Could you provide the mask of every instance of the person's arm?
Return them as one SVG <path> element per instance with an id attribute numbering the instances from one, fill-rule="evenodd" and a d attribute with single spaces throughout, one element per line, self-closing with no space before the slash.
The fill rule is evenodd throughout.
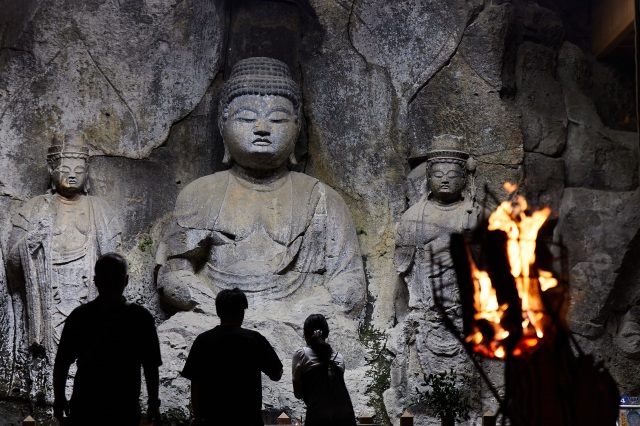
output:
<path id="1" fill-rule="evenodd" d="M 274 349 L 264 336 L 257 333 L 260 350 L 260 354 L 261 364 L 260 368 L 272 381 L 279 381 L 283 374 L 283 366 L 277 354 Z"/>
<path id="2" fill-rule="evenodd" d="M 203 369 L 207 364 L 207 354 L 209 353 L 203 345 L 203 336 L 201 333 L 195 340 L 190 350 L 184 367 L 180 374 L 191 382 L 191 410 L 193 415 L 192 426 L 198 426 L 202 424 L 205 407 L 201 401 L 203 397 L 203 393 L 201 384 L 198 380 L 207 374 L 203 373 Z"/>
<path id="3" fill-rule="evenodd" d="M 298 399 L 302 399 L 301 377 L 300 373 L 304 354 L 303 349 L 299 349 L 293 353 L 292 360 L 292 383 L 294 392 L 294 396 Z"/>
<path id="4" fill-rule="evenodd" d="M 192 422 L 192 426 L 198 426 L 202 424 L 202 405 L 200 399 L 201 395 L 201 391 L 199 382 L 195 380 L 191 380 L 191 405 L 192 413 L 194 418 Z"/>
<path id="5" fill-rule="evenodd" d="M 64 417 L 69 415 L 69 408 L 65 393 L 66 381 L 71 363 L 60 359 L 62 357 L 56 357 L 53 374 L 54 400 L 53 409 L 54 407 L 54 417 L 62 424 Z"/>
<path id="6" fill-rule="evenodd" d="M 283 368 L 281 368 L 278 372 L 267 376 L 274 381 L 279 381 L 281 378 L 283 374 Z"/>
<path id="7" fill-rule="evenodd" d="M 158 396 L 159 390 L 159 373 L 157 365 L 150 363 L 143 364 L 145 379 L 147 389 L 148 397 L 147 420 L 155 425 L 161 425 L 160 409 L 160 401 Z"/>
<path id="8" fill-rule="evenodd" d="M 65 392 L 66 390 L 66 382 L 70 366 L 77 359 L 77 351 L 75 343 L 75 336 L 79 335 L 77 327 L 78 323 L 77 310 L 74 310 L 66 319 L 62 332 L 54 364 L 53 375 L 54 401 L 54 417 L 62 424 L 64 417 L 69 415 L 69 407 Z"/>
<path id="9" fill-rule="evenodd" d="M 159 367 L 162 363 L 159 341 L 153 316 L 144 308 L 140 308 L 143 314 L 140 322 L 143 326 L 140 333 L 140 338 L 143 343 L 142 361 L 148 397 L 147 420 L 157 426 L 161 425 L 159 391 Z"/>

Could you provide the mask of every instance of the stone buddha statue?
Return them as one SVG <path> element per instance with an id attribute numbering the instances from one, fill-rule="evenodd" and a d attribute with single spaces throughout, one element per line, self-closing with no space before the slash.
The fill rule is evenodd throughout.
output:
<path id="1" fill-rule="evenodd" d="M 451 234 L 469 231 L 475 227 L 480 212 L 474 201 L 473 173 L 475 169 L 475 162 L 464 149 L 464 140 L 459 136 L 443 135 L 434 138 L 426 155 L 426 193 L 402 215 L 397 227 L 394 264 L 408 291 L 408 311 L 404 320 L 393 330 L 398 339 L 393 350 L 396 356 L 391 367 L 391 378 L 392 388 L 384 394 L 392 406 L 405 407 L 411 403 L 410 394 L 423 383 L 423 374 L 444 372 L 453 368 L 460 372 L 471 371 L 468 360 L 460 344 L 446 328 L 433 299 L 434 287 L 447 308 L 447 315 L 461 327 L 457 282 L 449 249 Z"/>
<path id="2" fill-rule="evenodd" d="M 474 201 L 473 174 L 475 167 L 475 162 L 463 149 L 464 142 L 462 138 L 450 135 L 443 135 L 434 138 L 431 149 L 426 155 L 427 193 L 403 214 L 397 228 L 394 262 L 398 273 L 402 276 L 409 289 L 409 307 L 416 308 L 431 306 L 431 285 L 425 279 L 439 275 L 446 276 L 445 280 L 452 278 L 452 262 L 449 250 L 449 241 L 452 233 L 459 233 L 473 229 L 477 222 L 479 210 Z"/>
<path id="3" fill-rule="evenodd" d="M 239 61 L 221 90 L 218 123 L 225 146 L 224 161 L 230 169 L 199 178 L 185 187 L 178 196 L 173 216 L 167 227 L 158 251 L 158 288 L 165 303 L 173 307 L 174 313 L 158 327 L 163 356 L 169 359 L 184 360 L 195 337 L 218 323 L 215 313 L 215 295 L 222 289 L 240 287 L 250 300 L 243 326 L 258 329 L 272 343 L 284 365 L 284 375 L 280 382 L 263 382 L 264 404 L 275 408 L 289 407 L 302 416 L 303 408 L 293 395 L 291 387 L 291 353 L 301 344 L 302 325 L 310 312 L 321 313 L 330 319 L 332 334 L 331 340 L 352 362 L 349 373 L 364 379 L 366 371 L 365 349 L 358 340 L 358 322 L 365 300 L 364 271 L 354 224 L 349 209 L 336 191 L 311 176 L 289 170 L 289 166 L 295 165 L 294 149 L 301 124 L 301 98 L 299 86 L 292 80 L 288 67 L 278 60 L 257 57 Z M 188 403 L 188 385 L 180 375 L 180 361 L 161 366 L 161 381 L 175 396 L 164 408 L 183 413 Z"/>
<path id="4" fill-rule="evenodd" d="M 331 299 L 347 313 L 358 314 L 364 300 L 363 269 L 355 229 L 349 210 L 341 198 L 334 190 L 308 175 L 290 171 L 287 166 L 296 164 L 294 149 L 300 127 L 301 101 L 298 85 L 293 81 L 285 63 L 269 58 L 250 58 L 238 62 L 221 92 L 218 122 L 225 146 L 224 162 L 232 167 L 228 170 L 200 178 L 188 185 L 178 196 L 172 223 L 164 239 L 167 259 L 159 273 L 159 288 L 165 300 L 179 310 L 187 310 L 212 301 L 212 297 L 221 289 L 239 287 L 251 297 L 263 300 L 284 299 L 304 287 L 322 286 L 329 292 Z"/>
<path id="5" fill-rule="evenodd" d="M 20 330 L 24 324 L 25 336 L 17 336 L 16 347 L 22 348 L 22 356 L 26 359 L 28 351 L 32 356 L 44 359 L 52 365 L 65 318 L 74 308 L 94 298 L 93 271 L 95 262 L 101 254 L 116 251 L 120 243 L 120 225 L 114 212 L 102 199 L 87 195 L 89 190 L 89 152 L 82 135 L 76 132 L 69 132 L 62 136 L 56 134 L 48 151 L 47 162 L 51 180 L 50 192 L 27 201 L 12 218 L 12 230 L 8 244 L 9 252 L 7 263 L 9 289 L 11 293 L 16 317 L 16 329 Z"/>

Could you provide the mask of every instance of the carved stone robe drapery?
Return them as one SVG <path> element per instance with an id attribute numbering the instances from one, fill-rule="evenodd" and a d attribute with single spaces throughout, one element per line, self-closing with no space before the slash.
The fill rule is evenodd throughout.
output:
<path id="1" fill-rule="evenodd" d="M 82 196 L 73 203 L 54 193 L 35 197 L 27 202 L 12 219 L 13 225 L 9 246 L 8 268 L 12 273 L 9 285 L 16 313 L 16 322 L 24 322 L 26 330 L 26 347 L 41 346 L 52 363 L 60 333 L 65 319 L 72 309 L 97 296 L 93 279 L 95 262 L 101 254 L 116 251 L 120 243 L 120 227 L 117 217 L 107 203 L 99 198 L 90 196 Z M 41 223 L 48 224 L 50 231 L 37 247 L 28 247 L 27 238 L 28 233 L 37 229 Z"/>
<path id="2" fill-rule="evenodd" d="M 353 221 L 346 205 L 337 193 L 314 178 L 300 173 L 291 172 L 271 185 L 253 185 L 228 170 L 195 180 L 183 190 L 177 199 L 173 222 L 164 239 L 168 258 L 187 258 L 194 265 L 203 265 L 197 268 L 196 274 L 204 284 L 216 293 L 221 289 L 239 287 L 250 297 L 254 296 L 267 300 L 285 298 L 304 285 L 325 285 L 333 299 L 344 311 L 358 313 L 364 300 L 364 272 Z M 259 208 L 264 214 L 256 215 L 246 211 L 256 207 L 247 205 L 249 198 L 259 198 L 263 192 L 271 192 L 264 197 L 265 204 Z M 255 221 L 279 221 L 275 226 L 258 226 Z M 237 194 L 250 193 L 246 197 Z"/>

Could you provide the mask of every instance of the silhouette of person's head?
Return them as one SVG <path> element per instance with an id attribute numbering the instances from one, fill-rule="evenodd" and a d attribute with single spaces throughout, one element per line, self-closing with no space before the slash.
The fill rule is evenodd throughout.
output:
<path id="1" fill-rule="evenodd" d="M 124 290 L 128 283 L 128 269 L 126 260 L 120 255 L 116 253 L 108 253 L 101 256 L 97 261 L 95 267 L 95 272 L 94 281 L 98 290 L 99 295 L 103 298 L 116 300 L 120 300 L 123 294 Z"/>
<path id="2" fill-rule="evenodd" d="M 312 336 L 316 334 L 324 340 L 326 340 L 329 334 L 329 329 L 328 324 L 325 317 L 321 314 L 312 314 L 307 317 L 304 323 L 303 327 L 303 331 L 305 336 Z"/>
<path id="3" fill-rule="evenodd" d="M 326 318 L 321 314 L 313 314 L 308 316 L 304 323 L 303 327 L 304 337 L 307 345 L 313 349 L 321 362 L 325 362 L 329 360 L 333 351 L 332 347 L 325 341 L 329 334 L 329 327 Z"/>
<path id="4" fill-rule="evenodd" d="M 217 314 L 223 324 L 224 323 L 241 324 L 244 318 L 244 312 L 248 307 L 248 302 L 245 294 L 238 287 L 231 290 L 226 289 L 221 291 L 217 294 L 215 302 Z"/>

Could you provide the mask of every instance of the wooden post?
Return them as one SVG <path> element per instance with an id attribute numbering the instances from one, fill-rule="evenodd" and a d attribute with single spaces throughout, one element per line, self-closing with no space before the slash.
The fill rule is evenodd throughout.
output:
<path id="1" fill-rule="evenodd" d="M 482 422 L 482 426 L 496 426 L 496 417 L 493 413 L 489 412 L 487 412 L 483 415 Z"/>
<path id="2" fill-rule="evenodd" d="M 36 421 L 30 416 L 29 416 L 23 420 L 22 425 L 23 426 L 36 426 Z"/>
<path id="3" fill-rule="evenodd" d="M 602 57 L 608 54 L 633 33 L 634 29 L 635 5 L 633 0 L 594 0 L 592 3 L 592 18 L 591 41 L 593 53 L 598 57 Z"/>
<path id="4" fill-rule="evenodd" d="M 289 425 L 291 424 L 291 419 L 283 412 L 277 419 L 277 424 L 280 425 L 280 424 Z"/>
<path id="5" fill-rule="evenodd" d="M 413 426 L 413 422 L 414 416 L 412 415 L 407 411 L 405 411 L 400 418 L 400 426 Z"/>

